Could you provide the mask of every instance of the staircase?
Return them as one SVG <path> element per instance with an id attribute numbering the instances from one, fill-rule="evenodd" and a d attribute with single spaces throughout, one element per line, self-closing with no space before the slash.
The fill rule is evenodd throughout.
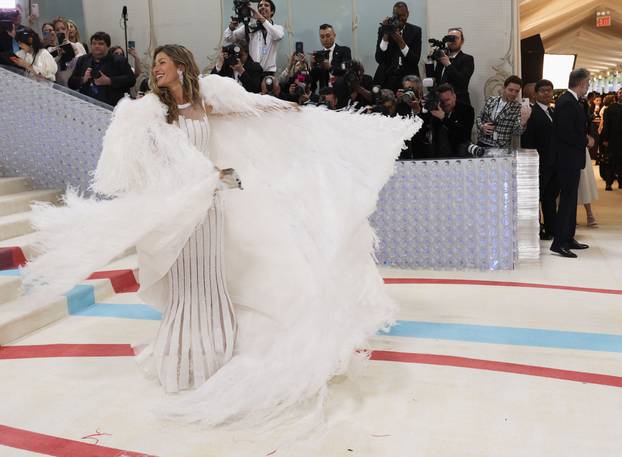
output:
<path id="1" fill-rule="evenodd" d="M 85 281 L 64 296 L 33 299 L 33 297 L 20 297 L 21 280 L 18 268 L 37 255 L 34 247 L 37 237 L 30 224 L 30 206 L 34 201 L 58 204 L 62 191 L 58 190 L 34 190 L 29 179 L 20 177 L 0 177 L 0 346 L 20 338 L 47 325 L 87 307 L 119 291 L 134 290 L 137 264 L 133 249 L 125 252 L 102 272 L 93 275 L 94 279 Z"/>

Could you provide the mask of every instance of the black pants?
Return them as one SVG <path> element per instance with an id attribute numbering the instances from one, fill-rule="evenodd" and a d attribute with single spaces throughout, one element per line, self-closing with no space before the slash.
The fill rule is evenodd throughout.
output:
<path id="1" fill-rule="evenodd" d="M 581 169 L 560 169 L 556 169 L 560 187 L 560 198 L 556 221 L 555 237 L 552 246 L 559 247 L 566 247 L 574 239 L 576 228 L 576 219 L 578 195 L 578 189 Z"/>
<path id="2" fill-rule="evenodd" d="M 541 165 L 540 172 L 540 201 L 542 210 L 543 228 L 547 234 L 554 235 L 556 232 L 557 198 L 560 192 L 560 186 L 557 171 L 554 167 Z"/>

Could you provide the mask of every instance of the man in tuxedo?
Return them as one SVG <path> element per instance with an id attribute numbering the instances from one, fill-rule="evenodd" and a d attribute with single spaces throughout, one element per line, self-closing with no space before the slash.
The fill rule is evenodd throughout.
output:
<path id="1" fill-rule="evenodd" d="M 341 46 L 336 43 L 336 34 L 333 28 L 330 24 L 324 24 L 320 26 L 319 35 L 324 53 L 314 53 L 312 59 L 311 82 L 311 88 L 314 93 L 319 88 L 320 90 L 333 85 L 332 78 L 342 76 L 345 72 L 345 63 L 352 60 L 350 47 L 345 46 Z M 326 54 L 326 60 L 322 54 Z"/>
<path id="2" fill-rule="evenodd" d="M 605 178 L 606 184 L 605 191 L 613 191 L 612 184 L 617 177 L 618 183 L 618 187 L 622 189 L 622 88 L 617 91 L 617 102 L 608 106 L 603 115 L 603 128 L 600 138 L 603 145 L 607 148 L 608 164 Z"/>
<path id="3" fill-rule="evenodd" d="M 391 18 L 386 18 L 379 29 L 375 57 L 378 67 L 374 77 L 374 82 L 395 92 L 401 85 L 402 78 L 407 75 L 419 75 L 419 63 L 421 52 L 421 40 L 422 32 L 420 27 L 408 23 L 409 11 L 406 2 L 397 2 L 393 8 L 393 16 L 397 22 L 396 27 L 389 33 Z"/>
<path id="4" fill-rule="evenodd" d="M 577 200 L 580 172 L 586 165 L 586 147 L 594 146 L 594 139 L 588 135 L 588 119 L 580 99 L 588 93 L 590 73 L 585 69 L 580 68 L 572 71 L 569 77 L 568 91 L 559 97 L 556 103 L 550 151 L 555 157 L 555 166 L 559 178 L 560 188 L 560 199 L 556 221 L 555 236 L 550 250 L 564 257 L 573 258 L 578 257 L 572 250 L 588 249 L 588 245 L 579 243 L 575 240 Z"/>
<path id="5" fill-rule="evenodd" d="M 474 110 L 471 106 L 457 100 L 457 95 L 451 85 L 444 84 L 436 88 L 440 100 L 440 104 L 436 110 L 431 110 L 431 126 L 433 138 L 432 143 L 434 152 L 436 157 L 454 157 L 459 155 L 465 149 L 460 147 L 466 143 L 470 143 L 471 135 L 474 122 Z"/>
<path id="6" fill-rule="evenodd" d="M 461 28 L 454 28 L 448 30 L 448 35 L 455 36 L 456 41 L 447 43 L 450 54 L 448 55 L 444 54 L 435 62 L 431 64 L 426 64 L 426 73 L 427 77 L 435 78 L 437 84 L 442 84 L 446 83 L 451 84 L 455 92 L 458 101 L 466 104 L 471 105 L 469 93 L 469 83 L 474 71 L 474 61 L 473 56 L 463 53 L 461 49 L 464 42 L 464 36 Z"/>
<path id="7" fill-rule="evenodd" d="M 551 140 L 553 125 L 554 110 L 550 106 L 553 95 L 553 83 L 544 79 L 535 83 L 535 102 L 532 106 L 532 112 L 521 140 L 522 148 L 537 149 L 539 155 L 540 187 L 540 199 L 543 223 L 541 224 L 540 239 L 545 240 L 552 240 L 555 232 L 555 221 L 557 210 L 556 200 L 559 193 L 559 185 L 555 165 L 555 157 L 551 148 Z"/>

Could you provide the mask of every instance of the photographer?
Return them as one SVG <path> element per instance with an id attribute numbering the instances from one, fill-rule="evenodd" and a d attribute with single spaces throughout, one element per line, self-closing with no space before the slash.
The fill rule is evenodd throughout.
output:
<path id="1" fill-rule="evenodd" d="M 421 101 L 423 98 L 423 85 L 421 79 L 415 75 L 406 75 L 402 81 L 402 87 L 395 93 L 398 101 L 397 106 L 397 113 L 401 116 L 414 116 L 421 113 Z"/>
<path id="2" fill-rule="evenodd" d="M 276 97 L 281 99 L 281 87 L 275 77 L 271 75 L 267 75 L 262 79 L 260 87 L 262 95 L 268 95 Z"/>
<path id="3" fill-rule="evenodd" d="M 127 59 L 121 56 L 113 55 L 109 52 L 111 41 L 110 36 L 104 32 L 97 32 L 91 38 L 90 45 L 91 49 L 90 53 L 79 58 L 72 76 L 69 81 L 69 87 L 109 105 L 116 106 L 117 102 L 135 85 L 135 77 Z"/>
<path id="4" fill-rule="evenodd" d="M 419 76 L 419 63 L 421 52 L 421 39 L 422 33 L 421 28 L 407 22 L 409 15 L 408 6 L 403 2 L 397 2 L 393 8 L 393 17 L 384 19 L 379 29 L 375 57 L 378 67 L 374 79 L 375 83 L 395 91 L 399 88 L 403 77 L 410 74 Z"/>
<path id="5" fill-rule="evenodd" d="M 217 74 L 224 77 L 233 78 L 249 92 L 256 93 L 261 92 L 261 82 L 263 74 L 263 70 L 261 66 L 250 58 L 248 51 L 248 47 L 244 42 L 236 45 L 230 45 L 223 48 L 218 61 L 211 74 Z"/>
<path id="6" fill-rule="evenodd" d="M 336 45 L 336 34 L 332 26 L 328 24 L 324 24 L 320 26 L 319 35 L 323 49 L 314 53 L 312 57 L 312 69 L 311 73 L 312 83 L 312 91 L 315 93 L 318 88 L 322 89 L 333 85 L 331 78 L 344 75 L 345 71 L 342 67 L 343 64 L 352 60 L 350 47 Z"/>
<path id="7" fill-rule="evenodd" d="M 457 96 L 452 86 L 448 84 L 443 84 L 433 90 L 436 95 L 438 103 L 435 109 L 430 105 L 432 101 L 428 102 L 428 108 L 431 115 L 432 151 L 436 157 L 454 157 L 462 154 L 463 148 L 459 147 L 471 141 L 471 134 L 474 122 L 474 110 L 471 106 L 457 100 Z M 434 96 L 429 98 L 434 99 Z"/>
<path id="8" fill-rule="evenodd" d="M 474 61 L 473 56 L 463 53 L 461 49 L 464 43 L 464 35 L 461 28 L 453 28 L 448 30 L 448 35 L 444 37 L 443 42 L 447 47 L 444 49 L 436 47 L 428 57 L 429 62 L 426 66 L 426 75 L 435 79 L 436 83 L 439 85 L 447 83 L 453 87 L 458 101 L 466 104 L 471 105 L 469 93 L 469 83 L 474 71 Z"/>
<path id="9" fill-rule="evenodd" d="M 241 12 L 245 11 L 249 12 L 256 21 L 256 25 L 251 27 L 246 20 L 240 25 L 241 19 L 249 19 L 238 16 L 232 19 L 228 27 L 224 32 L 224 40 L 226 44 L 236 44 L 242 41 L 248 42 L 249 52 L 252 59 L 260 64 L 264 72 L 274 74 L 277 68 L 276 62 L 278 43 L 284 36 L 285 32 L 282 26 L 274 24 L 272 19 L 276 11 L 275 5 L 272 0 L 260 0 L 257 10 L 249 6 L 250 2 L 239 2 L 242 6 L 235 5 Z"/>
<path id="10" fill-rule="evenodd" d="M 58 70 L 56 76 L 56 83 L 64 86 L 68 86 L 68 82 L 77 64 L 78 59 L 87 53 L 81 43 L 73 43 L 69 41 L 69 26 L 65 19 L 58 17 L 53 20 L 52 24 L 54 28 L 54 34 L 55 40 L 54 47 L 49 48 L 48 50 L 56 60 L 58 66 Z"/>
<path id="11" fill-rule="evenodd" d="M 374 96 L 372 93 L 373 81 L 370 75 L 365 74 L 363 66 L 361 62 L 354 60 L 343 65 L 346 69 L 346 73 L 341 77 L 337 78 L 333 86 L 337 97 L 337 108 L 357 109 L 374 104 Z"/>

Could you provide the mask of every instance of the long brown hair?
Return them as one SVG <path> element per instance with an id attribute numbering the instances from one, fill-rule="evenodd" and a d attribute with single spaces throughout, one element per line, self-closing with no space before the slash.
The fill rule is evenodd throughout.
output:
<path id="1" fill-rule="evenodd" d="M 195 105 L 200 103 L 201 99 L 199 87 L 199 71 L 198 66 L 191 51 L 180 45 L 163 45 L 156 49 L 153 56 L 152 68 L 155 68 L 156 56 L 161 53 L 166 54 L 178 67 L 182 66 L 185 68 L 182 86 L 184 100 Z M 151 91 L 159 97 L 160 101 L 168 107 L 167 121 L 169 124 L 177 121 L 179 117 L 179 110 L 176 102 L 171 92 L 166 87 L 158 88 L 153 70 L 152 69 L 149 80 L 149 86 Z"/>

